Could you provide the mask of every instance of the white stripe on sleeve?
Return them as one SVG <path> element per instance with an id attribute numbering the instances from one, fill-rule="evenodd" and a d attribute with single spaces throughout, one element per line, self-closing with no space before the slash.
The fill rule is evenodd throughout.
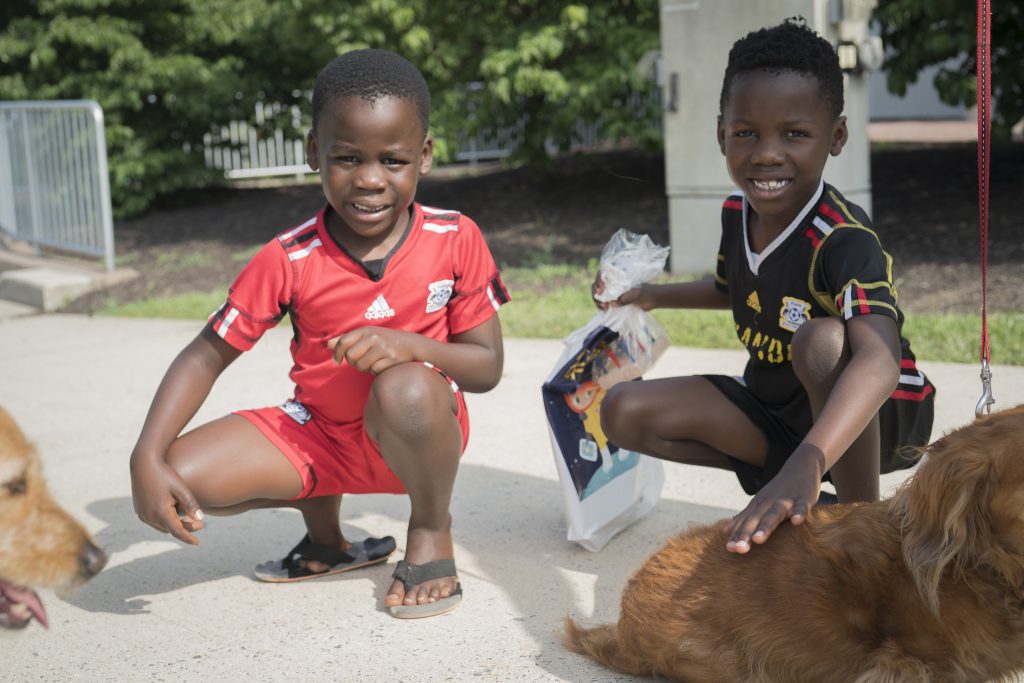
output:
<path id="1" fill-rule="evenodd" d="M 314 217 L 290 231 L 279 236 L 278 237 L 279 241 L 284 242 L 312 225 L 316 223 L 316 217 Z"/>
<path id="2" fill-rule="evenodd" d="M 425 222 L 422 225 L 422 229 L 441 234 L 449 232 L 458 232 L 458 223 L 446 224 L 431 223 Z"/>
<path id="3" fill-rule="evenodd" d="M 307 246 L 302 249 L 288 252 L 288 257 L 289 261 L 295 261 L 306 257 L 316 248 L 322 245 L 321 239 L 317 238 L 310 242 Z"/>
<path id="4" fill-rule="evenodd" d="M 230 326 L 237 317 L 239 313 L 238 308 L 232 308 L 222 321 L 217 330 L 218 335 L 222 338 L 225 338 Z"/>

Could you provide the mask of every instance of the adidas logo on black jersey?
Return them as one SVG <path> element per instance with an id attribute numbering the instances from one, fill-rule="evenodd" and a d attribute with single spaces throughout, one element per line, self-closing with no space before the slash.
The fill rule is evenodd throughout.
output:
<path id="1" fill-rule="evenodd" d="M 389 305 L 383 295 L 379 294 L 366 310 L 364 317 L 369 320 L 375 320 L 394 317 L 396 313 Z"/>

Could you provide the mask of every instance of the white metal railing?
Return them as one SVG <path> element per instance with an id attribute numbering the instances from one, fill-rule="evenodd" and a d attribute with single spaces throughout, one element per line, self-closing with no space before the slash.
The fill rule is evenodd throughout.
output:
<path id="1" fill-rule="evenodd" d="M 226 126 L 216 126 L 208 133 L 204 135 L 202 149 L 206 167 L 223 170 L 228 179 L 238 179 L 284 175 L 299 175 L 312 172 L 305 161 L 305 141 L 300 138 L 285 139 L 285 132 L 280 128 L 274 128 L 270 136 L 261 135 L 259 130 L 266 127 L 268 122 L 283 114 L 291 116 L 292 130 L 301 130 L 300 109 L 296 106 L 285 108 L 279 104 L 258 103 L 255 110 L 255 126 L 243 121 L 232 121 Z"/>
<path id="2" fill-rule="evenodd" d="M 283 129 L 269 125 L 276 119 L 290 118 L 291 131 L 302 130 L 300 107 L 293 105 L 287 108 L 279 104 L 260 103 L 256 107 L 254 125 L 241 121 L 233 121 L 225 126 L 216 126 L 203 137 L 202 150 L 207 168 L 222 170 L 228 179 L 239 179 L 285 175 L 300 175 L 311 172 L 305 160 L 305 140 L 292 137 L 287 139 Z M 508 126 L 482 126 L 474 136 L 462 136 L 456 143 L 452 158 L 456 161 L 475 163 L 482 160 L 505 158 L 512 154 L 522 142 L 525 129 L 525 119 Z M 604 140 L 601 121 L 586 121 L 580 120 L 571 134 L 571 148 L 576 149 L 594 146 Z M 652 100 L 660 97 L 660 91 L 653 87 L 649 92 L 632 92 L 623 105 L 636 112 L 643 111 Z M 660 108 L 655 106 L 655 125 L 661 126 Z M 469 117 L 474 116 L 470 107 Z"/>
<path id="3" fill-rule="evenodd" d="M 114 270 L 114 245 L 112 215 L 103 113 L 97 102 L 89 100 L 70 101 L 34 101 L 0 102 L 0 232 L 38 247 L 44 246 L 103 258 L 108 271 Z"/>

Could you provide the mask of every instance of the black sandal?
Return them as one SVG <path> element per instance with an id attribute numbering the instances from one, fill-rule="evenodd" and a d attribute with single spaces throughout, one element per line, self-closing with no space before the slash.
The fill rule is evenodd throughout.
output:
<path id="1" fill-rule="evenodd" d="M 392 577 L 403 582 L 406 594 L 415 586 L 431 580 L 452 576 L 457 576 L 454 560 L 450 559 L 440 559 L 420 565 L 410 563 L 403 560 L 398 562 Z M 410 605 L 401 604 L 388 607 L 392 616 L 405 619 L 427 617 L 437 615 L 454 609 L 462 599 L 462 593 L 461 584 L 456 581 L 455 590 L 448 596 L 429 603 Z"/>
<path id="2" fill-rule="evenodd" d="M 397 548 L 394 537 L 375 538 L 371 537 L 361 541 L 355 541 L 347 551 L 311 542 L 308 533 L 288 554 L 284 559 L 265 562 L 255 567 L 254 574 L 257 579 L 268 582 L 291 582 L 328 576 L 383 562 Z M 317 561 L 328 565 L 328 569 L 321 572 L 315 572 L 300 564 L 300 559 Z"/>

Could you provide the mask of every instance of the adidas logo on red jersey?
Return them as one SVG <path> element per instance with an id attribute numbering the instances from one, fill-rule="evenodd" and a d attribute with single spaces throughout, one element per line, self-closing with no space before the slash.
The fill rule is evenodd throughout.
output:
<path id="1" fill-rule="evenodd" d="M 369 320 L 376 320 L 394 317 L 396 313 L 389 305 L 383 295 L 379 294 L 366 310 L 364 317 Z"/>

